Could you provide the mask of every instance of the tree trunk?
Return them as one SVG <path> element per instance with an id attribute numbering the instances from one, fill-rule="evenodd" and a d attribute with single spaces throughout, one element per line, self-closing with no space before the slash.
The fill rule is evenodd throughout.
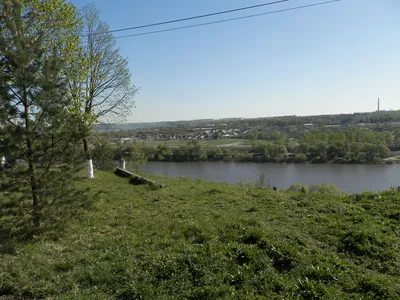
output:
<path id="1" fill-rule="evenodd" d="M 90 179 L 94 179 L 94 175 L 93 164 L 89 148 L 88 143 L 86 138 L 84 138 L 83 141 L 84 148 L 84 152 L 87 157 L 87 178 Z"/>
<path id="2" fill-rule="evenodd" d="M 35 174 L 35 170 L 34 165 L 31 158 L 29 158 L 29 166 L 30 182 L 32 201 L 32 212 L 33 224 L 35 228 L 39 228 L 40 224 L 40 216 L 39 197 L 39 193 Z M 30 139 L 27 139 L 27 146 L 28 154 L 31 148 L 32 150 Z"/>
<path id="3" fill-rule="evenodd" d="M 84 152 L 86 155 L 90 157 L 89 149 L 88 147 L 88 143 L 86 138 L 83 139 Z"/>
<path id="4" fill-rule="evenodd" d="M 29 168 L 29 175 L 31 191 L 32 201 L 32 212 L 33 224 L 36 229 L 40 227 L 40 214 L 39 199 L 39 195 L 37 179 L 35 175 L 35 168 L 33 160 L 33 155 L 34 153 L 31 134 L 30 129 L 29 109 L 29 105 L 26 99 L 26 93 L 24 93 L 24 97 L 25 121 L 26 139 L 25 137 L 26 145 L 26 149 L 27 157 Z"/>
<path id="5" fill-rule="evenodd" d="M 31 187 L 31 191 L 33 203 L 33 211 L 32 215 L 33 219 L 33 224 L 35 228 L 39 228 L 40 224 L 40 215 L 39 198 L 35 173 L 34 166 L 30 161 L 29 163 L 30 183 Z"/>

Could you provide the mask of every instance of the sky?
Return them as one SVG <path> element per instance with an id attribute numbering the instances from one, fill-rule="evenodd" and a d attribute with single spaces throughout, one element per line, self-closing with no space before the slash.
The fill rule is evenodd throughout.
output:
<path id="1" fill-rule="evenodd" d="M 400 110 L 400 0 L 342 0 L 331 4 L 200 27 L 121 39 L 116 39 L 122 56 L 128 59 L 133 83 L 141 89 L 136 98 L 136 107 L 132 109 L 128 122 L 147 122 L 238 117 L 247 118 L 293 115 L 308 115 L 364 112 L 377 110 L 377 99 L 380 98 L 382 110 Z M 274 0 L 136 0 L 70 0 L 78 8 L 93 2 L 100 11 L 101 20 L 107 23 L 111 30 L 171 20 L 269 2 Z M 326 0 L 291 0 L 283 3 L 255 9 L 174 24 L 119 33 L 115 36 L 158 30 L 260 13 L 321 2 Z"/>

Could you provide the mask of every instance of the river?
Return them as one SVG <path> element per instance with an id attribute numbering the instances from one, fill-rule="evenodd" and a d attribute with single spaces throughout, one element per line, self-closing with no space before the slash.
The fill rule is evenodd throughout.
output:
<path id="1" fill-rule="evenodd" d="M 342 192 L 357 193 L 367 190 L 379 191 L 388 189 L 392 187 L 396 187 L 400 185 L 400 165 L 352 165 L 330 164 L 281 164 L 259 163 L 239 163 L 217 162 L 184 163 L 164 162 L 147 162 L 149 163 L 141 169 L 144 173 L 175 177 L 183 176 L 194 179 L 199 178 L 212 181 L 236 184 L 242 180 L 257 182 L 261 174 L 265 173 L 265 182 L 280 189 L 287 189 L 291 184 L 298 183 L 306 185 L 328 183 L 336 185 Z"/>

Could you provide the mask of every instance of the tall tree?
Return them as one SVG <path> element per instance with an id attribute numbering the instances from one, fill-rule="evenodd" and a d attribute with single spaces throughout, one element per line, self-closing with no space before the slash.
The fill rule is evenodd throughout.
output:
<path id="1" fill-rule="evenodd" d="M 71 190 L 73 174 L 80 169 L 78 146 L 85 133 L 76 125 L 77 117 L 71 110 L 73 100 L 67 92 L 67 77 L 74 54 L 78 50 L 79 40 L 77 30 L 77 15 L 74 7 L 62 0 L 1 0 L 0 5 L 0 114 L 0 123 L 3 124 L 0 130 L 1 145 L 0 152 L 5 154 L 10 164 L 2 173 L 3 187 L 11 193 L 16 200 L 30 200 L 33 224 L 35 228 L 39 227 L 43 211 L 48 205 L 66 197 Z"/>
<path id="2" fill-rule="evenodd" d="M 85 53 L 84 57 L 87 68 L 87 75 L 81 85 L 81 99 L 83 102 L 82 108 L 84 127 L 92 125 L 95 121 L 112 122 L 118 122 L 124 120 L 131 112 L 134 105 L 134 98 L 138 90 L 132 83 L 127 59 L 121 56 L 114 37 L 109 31 L 108 25 L 100 20 L 99 16 L 99 12 L 93 4 L 89 4 L 80 11 L 83 23 L 81 30 L 82 40 L 83 46 Z M 83 145 L 88 161 L 88 178 L 94 178 L 93 169 L 88 140 L 83 138 Z"/>

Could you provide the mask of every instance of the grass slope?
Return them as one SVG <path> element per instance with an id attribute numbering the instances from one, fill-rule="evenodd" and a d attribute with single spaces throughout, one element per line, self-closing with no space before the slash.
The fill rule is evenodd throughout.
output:
<path id="1" fill-rule="evenodd" d="M 148 186 L 134 186 L 110 173 L 97 172 L 97 179 L 90 181 L 83 180 L 80 184 L 91 188 L 95 203 L 91 209 L 68 221 L 62 231 L 48 231 L 28 242 L 18 242 L 12 251 L 0 254 L 0 294 L 6 299 L 34 298 L 67 299 L 303 299 L 398 299 L 400 295 L 400 262 L 399 257 L 400 193 L 390 192 L 349 196 L 338 196 L 276 192 L 253 187 L 239 186 L 178 178 L 151 177 L 165 183 L 167 188 L 155 190 Z"/>

